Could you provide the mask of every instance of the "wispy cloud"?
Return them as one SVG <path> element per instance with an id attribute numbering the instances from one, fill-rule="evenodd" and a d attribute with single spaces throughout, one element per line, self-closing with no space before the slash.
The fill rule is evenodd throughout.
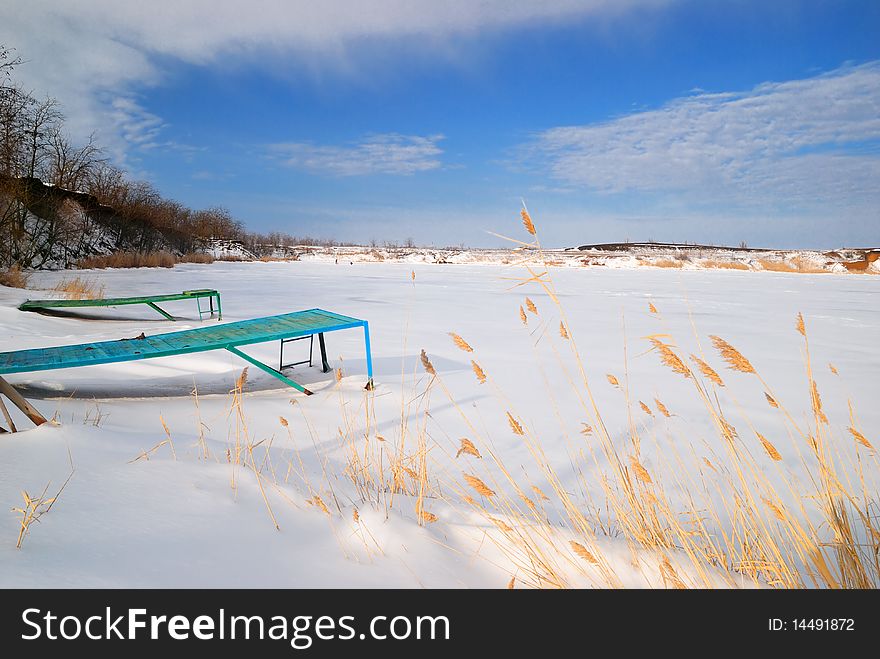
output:
<path id="1" fill-rule="evenodd" d="M 243 66 L 255 62 L 266 68 L 273 60 L 315 71 L 336 70 L 351 74 L 364 68 L 371 45 L 385 47 L 396 40 L 442 58 L 458 52 L 471 40 L 476 44 L 488 33 L 579 19 L 605 20 L 647 7 L 661 7 L 678 0 L 556 0 L 551 3 L 537 3 L 532 0 L 450 0 L 438 3 L 432 0 L 330 0 L 318 3 L 307 0 L 252 0 L 245 8 L 239 0 L 154 0 L 148 3 L 111 0 L 33 0 L 5 3 L 0 28 L 0 43 L 14 47 L 27 62 L 16 71 L 16 76 L 28 89 L 60 99 L 68 118 L 68 128 L 81 138 L 98 129 L 104 144 L 113 140 L 116 151 L 137 147 L 127 140 L 142 134 L 128 132 L 129 124 L 113 120 L 118 111 L 111 100 L 161 82 L 169 67 L 178 62 L 207 67 Z"/>
<path id="2" fill-rule="evenodd" d="M 282 165 L 319 174 L 344 177 L 378 174 L 407 175 L 440 168 L 442 164 L 439 158 L 443 152 L 438 143 L 443 139 L 443 135 L 421 136 L 409 136 L 393 133 L 370 136 L 357 143 L 341 146 L 318 145 L 307 143 L 283 143 L 271 145 L 269 149 L 270 155 L 278 160 Z"/>
<path id="3" fill-rule="evenodd" d="M 749 206 L 774 207 L 791 204 L 802 209 L 876 207 L 880 199 L 880 61 L 858 66 L 849 66 L 809 79 L 761 84 L 748 92 L 700 93 L 673 101 L 656 110 L 644 111 L 596 124 L 553 128 L 540 133 L 525 147 L 526 159 L 547 169 L 553 179 L 600 193 L 640 192 L 669 195 L 699 203 L 721 202 Z"/>

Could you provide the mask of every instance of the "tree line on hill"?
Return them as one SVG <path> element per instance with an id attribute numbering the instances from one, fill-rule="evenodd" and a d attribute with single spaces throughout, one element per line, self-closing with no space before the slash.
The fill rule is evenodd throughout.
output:
<path id="1" fill-rule="evenodd" d="M 52 98 L 41 99 L 14 82 L 13 72 L 22 62 L 11 49 L 0 44 L 0 268 L 68 267 L 84 257 L 118 251 L 146 253 L 161 250 L 182 254 L 198 251 L 213 239 L 238 242 L 247 250 L 260 257 L 275 248 L 305 242 L 282 233 L 263 235 L 251 233 L 224 207 L 196 210 L 167 198 L 148 182 L 131 180 L 124 170 L 112 164 L 92 135 L 84 144 L 75 144 L 64 130 L 64 117 L 58 102 Z"/>

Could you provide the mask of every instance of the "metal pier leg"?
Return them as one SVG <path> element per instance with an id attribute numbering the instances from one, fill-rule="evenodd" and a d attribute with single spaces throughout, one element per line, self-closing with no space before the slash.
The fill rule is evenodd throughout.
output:
<path id="1" fill-rule="evenodd" d="M 163 310 L 155 304 L 151 302 L 147 302 L 147 304 L 162 315 L 167 319 L 173 321 L 175 320 L 175 318 Z"/>
<path id="2" fill-rule="evenodd" d="M 47 419 L 41 415 L 39 411 L 34 407 L 16 390 L 4 379 L 0 376 L 0 393 L 4 394 L 7 398 L 27 416 L 37 426 L 47 423 Z"/>
<path id="3" fill-rule="evenodd" d="M 364 328 L 364 334 L 366 357 L 368 381 L 364 389 L 373 390 L 374 388 L 370 338 L 368 322 L 365 321 L 363 326 Z"/>
<path id="4" fill-rule="evenodd" d="M 322 363 L 322 371 L 325 373 L 331 372 L 331 368 L 328 363 L 326 352 L 325 342 L 323 333 L 318 333 L 319 341 L 319 345 L 321 353 Z"/>
<path id="5" fill-rule="evenodd" d="M 307 395 L 312 395 L 313 392 L 285 376 L 276 370 L 250 356 L 233 346 L 226 346 L 227 350 L 247 361 L 260 369 L 299 391 Z"/>

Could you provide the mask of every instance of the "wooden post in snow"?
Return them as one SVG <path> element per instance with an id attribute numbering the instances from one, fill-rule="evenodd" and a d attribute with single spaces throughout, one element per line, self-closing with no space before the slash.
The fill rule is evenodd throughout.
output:
<path id="1" fill-rule="evenodd" d="M 34 407 L 13 387 L 4 379 L 0 376 L 0 394 L 4 395 L 32 421 L 38 426 L 47 422 L 47 419 Z M 11 419 L 8 415 L 8 411 L 3 404 L 3 411 L 9 423 L 12 424 Z"/>

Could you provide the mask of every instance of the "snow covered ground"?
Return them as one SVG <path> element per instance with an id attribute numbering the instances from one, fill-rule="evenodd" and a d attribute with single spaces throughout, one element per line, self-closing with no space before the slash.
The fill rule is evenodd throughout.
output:
<path id="1" fill-rule="evenodd" d="M 810 491 L 808 450 L 779 409 L 767 404 L 767 386 L 799 427 L 808 428 L 814 417 L 804 365 L 804 342 L 794 325 L 799 311 L 805 319 L 815 380 L 843 473 L 858 480 L 848 465 L 861 464 L 868 494 L 877 499 L 877 455 L 846 430 L 853 425 L 876 447 L 880 425 L 880 311 L 877 306 L 880 277 L 652 268 L 550 268 L 564 316 L 536 284 L 517 286 L 523 267 L 355 262 L 335 260 L 179 265 L 175 268 L 35 273 L 29 291 L 0 287 L 2 351 L 137 336 L 202 326 L 191 302 L 170 303 L 167 309 L 182 319 L 172 324 L 143 306 L 77 311 L 76 315 L 48 316 L 17 311 L 17 305 L 74 275 L 96 280 L 110 297 L 217 287 L 223 296 L 224 322 L 318 307 L 365 319 L 371 324 L 376 391 L 366 392 L 362 336 L 357 330 L 327 334 L 328 352 L 342 379 L 300 366 L 288 373 L 317 393 L 307 398 L 251 367 L 238 409 L 230 392 L 245 363 L 226 352 L 7 376 L 54 424 L 35 428 L 16 415 L 21 432 L 0 437 L 0 586 L 505 587 L 514 576 L 516 585 L 555 585 L 534 575 L 552 573 L 568 586 L 766 585 L 767 577 L 697 570 L 680 547 L 657 551 L 636 542 L 605 501 L 600 479 L 614 469 L 610 456 L 595 448 L 599 431 L 560 321 L 577 346 L 608 436 L 650 474 L 672 506 L 685 506 L 688 481 L 713 478 L 706 464 L 723 471 L 725 445 L 691 380 L 669 370 L 645 336 L 659 337 L 694 367 L 691 353 L 711 364 L 727 386 L 710 389 L 767 482 L 777 486 L 782 504 L 820 527 L 821 515 L 790 492 Z M 22 492 L 54 494 L 72 471 L 73 475 L 57 501 L 16 548 Z M 510 482 L 518 481 L 542 510 L 528 530 L 532 554 L 509 541 L 524 523 L 501 494 L 518 497 Z M 720 335 L 743 353 L 763 378 L 725 368 L 708 335 Z M 465 473 L 478 477 L 498 494 L 468 506 Z M 590 528 L 574 529 L 560 491 L 593 520 Z M 719 538 L 738 524 L 736 510 L 709 521 Z M 249 351 L 270 364 L 277 359 L 278 344 L 264 344 Z M 767 459 L 755 432 L 772 442 L 781 460 Z M 459 452 L 462 437 L 471 439 L 482 457 Z M 426 373 L 419 354 L 423 348 L 438 377 Z M 459 348 L 448 333 L 459 334 L 475 352 Z M 472 358 L 488 377 L 482 385 L 475 376 Z M 708 491 L 706 501 L 721 500 L 724 492 Z M 632 448 L 634 426 L 643 443 Z M 526 295 L 538 312 L 527 311 Z"/>

